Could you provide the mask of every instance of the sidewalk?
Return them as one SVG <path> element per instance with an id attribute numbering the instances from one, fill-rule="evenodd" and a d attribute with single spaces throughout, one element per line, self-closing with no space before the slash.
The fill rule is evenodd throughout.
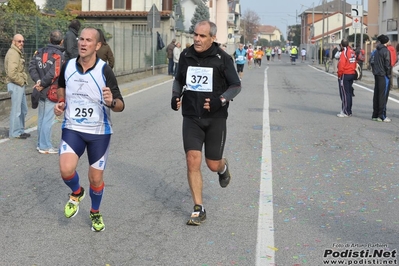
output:
<path id="1" fill-rule="evenodd" d="M 119 85 L 120 90 L 123 96 L 127 95 L 140 90 L 168 81 L 172 80 L 171 76 L 163 74 L 156 75 L 126 83 L 120 84 Z M 37 113 L 38 113 L 37 109 L 32 109 L 30 106 L 28 109 L 28 113 L 25 120 L 25 125 L 27 132 L 31 131 L 29 129 L 37 126 Z M 0 139 L 8 138 L 9 118 L 8 116 L 0 121 Z M 172 89 L 172 82 L 170 86 Z"/>

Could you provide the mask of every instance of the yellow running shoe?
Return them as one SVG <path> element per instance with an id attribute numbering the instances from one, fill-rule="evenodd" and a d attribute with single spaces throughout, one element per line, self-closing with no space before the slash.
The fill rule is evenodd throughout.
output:
<path id="1" fill-rule="evenodd" d="M 105 228 L 105 224 L 104 226 L 102 215 L 98 212 L 96 213 L 90 212 L 90 218 L 92 222 L 92 225 L 91 230 L 95 232 L 99 232 L 104 230 Z"/>
<path id="2" fill-rule="evenodd" d="M 78 195 L 73 194 L 73 193 L 69 195 L 70 197 L 70 198 L 66 205 L 65 204 L 64 213 L 66 218 L 70 218 L 75 217 L 79 210 L 79 204 L 81 200 L 85 197 L 85 191 L 83 187 L 81 189 L 81 193 Z"/>

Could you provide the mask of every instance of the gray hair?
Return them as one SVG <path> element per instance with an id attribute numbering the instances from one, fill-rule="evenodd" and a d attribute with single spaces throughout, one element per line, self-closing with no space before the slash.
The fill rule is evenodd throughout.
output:
<path id="1" fill-rule="evenodd" d="M 63 39 L 63 35 L 60 30 L 55 30 L 51 32 L 50 37 L 50 43 L 56 45 L 60 45 Z"/>
<path id="2" fill-rule="evenodd" d="M 347 47 L 349 45 L 349 41 L 346 39 L 342 39 L 341 44 L 343 47 Z"/>
<path id="3" fill-rule="evenodd" d="M 194 28 L 195 29 L 198 25 L 202 25 L 207 24 L 210 26 L 210 31 L 209 33 L 211 37 L 216 36 L 217 31 L 217 27 L 216 24 L 208 20 L 204 20 L 197 22 Z"/>

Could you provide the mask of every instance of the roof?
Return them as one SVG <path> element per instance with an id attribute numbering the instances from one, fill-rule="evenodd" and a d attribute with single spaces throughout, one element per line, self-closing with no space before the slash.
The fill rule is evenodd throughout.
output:
<path id="1" fill-rule="evenodd" d="M 138 18 L 143 17 L 147 17 L 147 16 L 149 12 L 147 11 L 79 11 L 75 10 L 70 13 L 76 14 L 79 17 L 92 17 L 90 18 L 97 17 L 105 17 L 109 18 L 116 17 L 136 17 Z M 164 18 L 168 18 L 172 16 L 171 15 L 172 11 L 160 11 L 160 16 Z"/>
<path id="2" fill-rule="evenodd" d="M 343 9 L 343 4 L 342 6 L 343 1 L 341 0 L 334 0 L 330 1 L 318 6 L 314 6 L 314 12 L 317 13 L 323 13 L 323 11 L 326 12 L 330 13 L 333 12 L 338 12 L 342 13 Z M 302 4 L 303 7 L 308 8 L 300 14 L 298 15 L 299 17 L 304 13 L 312 13 L 313 11 L 313 7 L 303 6 Z M 350 13 L 351 13 L 352 5 L 345 2 L 346 3 L 345 10 L 347 14 Z M 368 12 L 364 10 L 363 12 L 366 13 Z"/>
<path id="3" fill-rule="evenodd" d="M 258 26 L 258 32 L 262 34 L 273 34 L 275 30 L 276 30 L 280 31 L 279 30 L 276 26 L 266 25 L 262 25 Z"/>

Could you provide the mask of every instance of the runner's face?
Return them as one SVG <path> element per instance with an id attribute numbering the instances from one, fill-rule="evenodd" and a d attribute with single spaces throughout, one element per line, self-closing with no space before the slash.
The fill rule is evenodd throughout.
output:
<path id="1" fill-rule="evenodd" d="M 95 56 L 95 52 L 101 47 L 101 42 L 98 41 L 98 34 L 97 30 L 93 29 L 83 29 L 78 40 L 78 48 L 80 57 L 84 58 L 87 57 Z"/>
<path id="2" fill-rule="evenodd" d="M 194 31 L 194 49 L 198 52 L 200 53 L 205 51 L 209 49 L 214 41 L 215 40 L 215 36 L 210 36 L 210 25 L 208 24 L 200 24 L 199 26 L 198 24 Z"/>

